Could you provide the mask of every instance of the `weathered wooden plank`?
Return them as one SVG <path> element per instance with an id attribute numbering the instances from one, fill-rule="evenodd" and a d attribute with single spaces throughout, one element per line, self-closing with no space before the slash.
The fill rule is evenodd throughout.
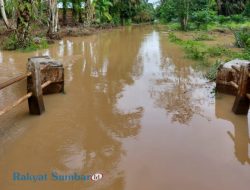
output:
<path id="1" fill-rule="evenodd" d="M 46 81 L 48 82 L 43 83 L 41 87 L 42 87 L 42 89 L 48 86 L 53 82 L 50 81 Z"/>
<path id="2" fill-rule="evenodd" d="M 249 87 L 250 80 L 248 75 L 249 71 L 249 66 L 241 66 L 240 69 L 240 78 L 238 87 L 238 91 L 236 97 L 232 110 L 235 114 L 246 115 L 248 114 L 249 106 L 249 100 L 247 96 L 247 94 L 249 90 L 248 85 Z"/>
<path id="3" fill-rule="evenodd" d="M 42 89 L 41 84 L 41 76 L 40 63 L 35 60 L 36 59 L 31 58 L 28 62 L 28 71 L 32 73 L 32 75 L 28 77 L 28 92 L 31 92 L 32 94 L 32 95 L 28 100 L 30 114 L 37 115 L 38 115 L 42 114 L 45 110 L 43 99 Z"/>
<path id="4" fill-rule="evenodd" d="M 249 61 L 245 60 L 240 60 L 236 59 L 221 65 L 222 66 L 218 69 L 216 81 L 216 91 L 222 93 L 233 95 L 236 95 L 238 90 L 237 91 L 236 85 L 233 85 L 239 83 L 240 72 L 239 71 L 240 66 L 247 66 L 249 63 Z M 224 81 L 224 83 L 223 83 L 220 81 Z M 229 83 L 232 81 L 234 83 Z"/>
<path id="5" fill-rule="evenodd" d="M 0 116 L 6 113 L 14 108 L 26 100 L 32 96 L 32 93 L 31 92 L 22 97 L 12 104 L 8 106 L 1 111 L 0 112 Z"/>
<path id="6" fill-rule="evenodd" d="M 20 75 L 21 76 L 18 76 L 7 81 L 0 84 L 0 90 L 1 90 L 15 83 L 23 80 L 27 78 L 27 76 L 30 76 L 31 75 L 30 71 L 29 73 Z"/>

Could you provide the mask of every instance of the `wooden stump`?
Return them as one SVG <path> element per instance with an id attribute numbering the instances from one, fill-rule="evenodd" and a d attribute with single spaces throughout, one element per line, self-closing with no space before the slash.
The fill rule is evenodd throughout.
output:
<path id="1" fill-rule="evenodd" d="M 41 85 L 41 80 L 40 63 L 32 59 L 29 59 L 28 64 L 28 71 L 31 72 L 31 77 L 30 75 L 27 79 L 28 89 L 28 93 L 32 93 L 31 97 L 28 98 L 28 102 L 30 114 L 34 115 L 38 115 L 42 114 L 45 110 L 43 99 L 43 97 Z"/>
<path id="2" fill-rule="evenodd" d="M 27 68 L 28 72 L 31 72 L 31 76 L 28 77 L 27 82 L 27 88 L 28 92 L 32 92 L 32 96 L 28 99 L 30 111 L 30 114 L 34 114 L 39 115 L 45 110 L 42 95 L 45 94 L 50 94 L 64 92 L 64 69 L 62 64 L 52 59 L 48 56 L 41 56 L 39 57 L 35 57 L 29 58 Z M 45 85 L 41 86 L 43 85 L 41 84 L 47 84 Z"/>
<path id="3" fill-rule="evenodd" d="M 238 91 L 236 87 L 235 89 L 235 84 L 239 84 L 240 77 L 239 73 L 240 72 L 236 69 L 241 67 L 239 66 L 245 66 L 249 64 L 250 62 L 245 60 L 236 60 L 238 59 L 234 60 L 224 64 L 218 69 L 216 81 L 216 91 L 222 93 L 233 95 L 236 95 Z M 250 89 L 250 86 L 249 87 Z"/>
<path id="4" fill-rule="evenodd" d="M 249 93 L 250 87 L 249 89 L 250 81 L 249 75 L 250 65 L 246 65 L 248 66 L 241 66 L 240 71 L 240 77 L 239 82 L 238 89 L 235 101 L 232 109 L 235 114 L 239 114 L 246 115 L 248 114 L 249 106 L 249 100 L 247 96 L 247 93 Z"/>
<path id="5" fill-rule="evenodd" d="M 59 62 L 54 60 L 49 57 L 46 57 L 42 59 L 40 58 L 38 58 L 42 67 L 44 68 L 44 67 L 46 68 L 41 71 L 41 78 L 42 84 L 48 81 L 49 81 L 53 82 L 48 86 L 43 89 L 43 94 L 47 94 L 62 93 L 64 92 L 64 70 L 63 65 Z"/>

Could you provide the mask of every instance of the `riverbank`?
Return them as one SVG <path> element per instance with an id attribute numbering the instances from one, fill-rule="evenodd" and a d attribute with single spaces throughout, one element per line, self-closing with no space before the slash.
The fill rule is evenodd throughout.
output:
<path id="1" fill-rule="evenodd" d="M 35 40 L 33 41 L 38 41 L 39 44 L 42 38 L 45 40 L 46 44 L 52 44 L 56 42 L 54 41 L 60 40 L 65 37 L 78 37 L 92 35 L 97 33 L 101 31 L 104 31 L 114 29 L 118 29 L 124 26 L 121 25 L 107 24 L 92 25 L 88 27 L 78 24 L 80 25 L 74 26 L 69 25 L 67 26 L 61 26 L 59 31 L 53 39 L 47 37 L 47 28 L 46 26 L 42 26 L 38 27 L 37 28 L 32 30 L 32 35 Z M 12 31 L 6 29 L 3 23 L 4 22 L 0 20 L 0 50 L 6 49 L 5 44 L 11 37 Z M 146 23 L 132 24 L 130 25 L 133 26 L 140 26 L 152 24 L 151 22 Z M 36 49 L 43 49 L 43 47 L 39 48 Z M 6 50 L 12 50 L 10 49 L 6 48 L 8 49 Z M 33 49 L 29 50 L 32 51 Z"/>
<path id="2" fill-rule="evenodd" d="M 32 37 L 38 39 L 38 41 L 43 38 L 46 39 L 47 43 L 50 44 L 54 43 L 57 40 L 59 40 L 65 37 L 76 37 L 90 35 L 94 34 L 102 30 L 106 30 L 114 28 L 118 28 L 120 26 L 109 25 L 95 26 L 85 27 L 81 25 L 77 26 L 73 26 L 75 27 L 67 26 L 62 26 L 60 29 L 60 30 L 56 36 L 52 39 L 46 37 L 47 35 L 47 27 L 43 26 L 40 27 L 36 29 L 32 30 Z M 11 38 L 12 31 L 6 30 L 6 29 L 3 24 L 1 24 L 0 33 L 0 49 L 5 49 L 5 42 Z"/>

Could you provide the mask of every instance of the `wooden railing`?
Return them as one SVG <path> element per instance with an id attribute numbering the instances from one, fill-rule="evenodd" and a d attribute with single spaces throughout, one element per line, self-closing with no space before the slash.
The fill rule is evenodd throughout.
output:
<path id="1" fill-rule="evenodd" d="M 29 110 L 30 114 L 34 115 L 38 115 L 42 114 L 45 110 L 45 108 L 43 98 L 43 89 L 44 89 L 53 83 L 59 82 L 57 81 L 47 80 L 42 85 L 41 76 L 42 71 L 46 71 L 44 75 L 48 74 L 49 77 L 51 75 L 50 70 L 50 62 L 41 68 L 41 66 L 40 62 L 33 61 L 29 61 L 33 58 L 29 59 L 28 72 L 19 76 L 18 76 L 0 84 L 0 90 L 2 90 L 20 81 L 27 79 L 27 93 L 16 101 L 6 107 L 2 110 L 0 112 L 0 116 L 1 116 L 11 110 L 25 101 L 28 100 Z M 37 57 L 38 59 L 41 58 L 50 60 L 50 58 L 48 57 Z M 57 80 L 55 76 L 51 77 L 55 80 Z M 62 85 L 64 84 L 64 80 L 62 80 Z M 58 68 L 60 67 L 56 67 L 54 68 Z M 61 75 L 64 76 L 64 74 Z M 63 88 L 62 86 L 62 88 L 61 92 Z"/>
<path id="2" fill-rule="evenodd" d="M 64 70 L 62 65 L 47 56 L 42 56 L 40 57 L 34 57 L 29 59 L 27 73 L 16 77 L 9 80 L 0 84 L 0 90 L 8 87 L 20 81 L 27 79 L 27 94 L 26 94 L 10 105 L 6 106 L 3 110 L 0 111 L 0 116 L 6 113 L 22 103 L 28 99 L 29 110 L 30 114 L 34 115 L 38 115 L 42 114 L 45 110 L 43 99 L 43 90 L 47 94 L 57 93 L 64 92 Z"/>

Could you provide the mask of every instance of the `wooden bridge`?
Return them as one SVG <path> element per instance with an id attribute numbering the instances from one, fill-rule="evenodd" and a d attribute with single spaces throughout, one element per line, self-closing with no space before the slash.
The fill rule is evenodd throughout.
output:
<path id="1" fill-rule="evenodd" d="M 248 114 L 250 97 L 250 62 L 248 61 L 236 60 L 229 62 L 221 66 L 218 70 L 216 82 L 216 88 L 217 92 L 225 93 L 227 94 L 234 95 L 236 96 L 232 110 L 235 114 L 246 115 Z"/>
<path id="2" fill-rule="evenodd" d="M 9 80 L 5 82 L 0 84 L 0 90 L 8 87 L 11 85 L 23 80 L 27 79 L 27 94 L 20 98 L 16 101 L 10 105 L 6 107 L 0 112 L 0 116 L 6 113 L 23 102 L 28 100 L 29 110 L 30 114 L 35 115 L 39 115 L 43 113 L 45 109 L 43 98 L 43 94 L 48 94 L 64 92 L 64 69 L 61 63 L 54 60 L 47 56 L 42 56 L 36 57 L 29 58 L 27 66 L 27 73 L 16 77 Z"/>

